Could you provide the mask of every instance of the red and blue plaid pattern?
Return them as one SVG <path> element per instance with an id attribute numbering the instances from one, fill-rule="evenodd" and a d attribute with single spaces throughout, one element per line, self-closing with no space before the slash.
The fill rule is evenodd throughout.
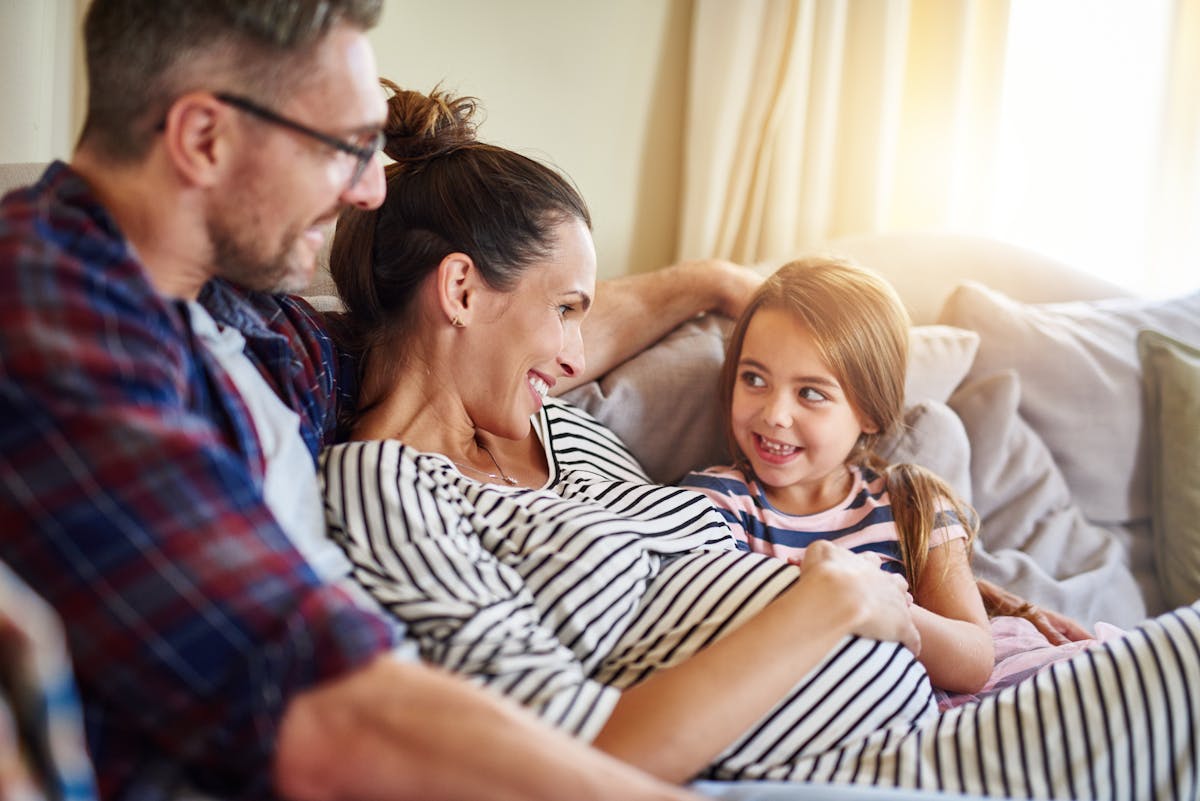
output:
<path id="1" fill-rule="evenodd" d="M 228 798 L 267 796 L 275 732 L 287 700 L 300 690 L 357 666 L 393 644 L 399 632 L 391 624 L 357 608 L 345 594 L 320 582 L 275 522 L 260 496 L 264 465 L 250 416 L 228 379 L 190 329 L 184 304 L 156 295 L 129 244 L 77 173 L 55 162 L 36 185 L 7 195 L 0 210 L 0 558 L 53 605 L 64 622 L 84 704 L 88 736 L 102 797 L 160 799 L 189 787 Z M 313 453 L 334 434 L 338 397 L 333 348 L 311 308 L 298 299 L 239 293 L 225 283 L 211 282 L 201 299 L 217 320 L 243 330 L 249 355 L 281 397 L 301 415 L 301 431 Z"/>

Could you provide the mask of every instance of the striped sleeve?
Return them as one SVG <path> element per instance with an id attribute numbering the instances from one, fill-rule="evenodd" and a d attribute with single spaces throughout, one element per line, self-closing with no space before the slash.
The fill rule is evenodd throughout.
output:
<path id="1" fill-rule="evenodd" d="M 608 479 L 647 484 L 652 482 L 638 461 L 617 435 L 585 411 L 564 401 L 548 397 L 543 415 L 535 416 L 534 422 L 542 443 L 551 443 L 549 448 L 557 473 L 566 468 L 589 471 Z"/>
<path id="2" fill-rule="evenodd" d="M 707 497 L 728 525 L 739 550 L 751 550 L 749 543 L 751 527 L 748 523 L 753 517 L 754 500 L 751 495 L 749 487 L 745 483 L 720 474 L 714 469 L 689 473 L 680 481 L 680 486 L 698 492 Z"/>
<path id="3" fill-rule="evenodd" d="M 562 643 L 540 611 L 526 581 L 515 568 L 484 547 L 474 525 L 472 507 L 451 481 L 437 482 L 433 472 L 422 468 L 410 450 L 394 441 L 349 443 L 327 450 L 321 462 L 331 534 L 345 550 L 355 566 L 355 578 L 390 612 L 406 623 L 424 658 L 467 676 L 531 708 L 549 722 L 586 739 L 594 738 L 619 697 L 619 691 L 588 679 L 582 661 Z"/>

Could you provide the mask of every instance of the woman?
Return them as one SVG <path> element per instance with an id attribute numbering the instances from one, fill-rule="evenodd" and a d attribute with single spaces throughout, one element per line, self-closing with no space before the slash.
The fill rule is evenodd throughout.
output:
<path id="1" fill-rule="evenodd" d="M 685 490 L 653 486 L 621 443 L 587 416 L 547 394 L 584 371 L 580 325 L 591 303 L 596 270 L 586 206 L 558 174 L 516 153 L 475 142 L 469 101 L 392 89 L 387 200 L 379 212 L 348 211 L 335 238 L 332 269 L 347 310 L 338 337 L 360 360 L 362 396 L 349 441 L 325 453 L 322 470 L 332 535 L 355 565 L 354 577 L 376 602 L 406 621 L 425 658 L 477 679 L 599 747 L 665 778 L 788 778 L 941 788 L 983 793 L 1102 792 L 1111 755 L 1140 794 L 1194 796 L 1193 699 L 1182 689 L 1200 678 L 1200 615 L 1186 609 L 1111 647 L 1100 648 L 986 701 L 938 715 L 928 677 L 913 655 L 920 647 L 902 578 L 879 570 L 879 560 L 816 542 L 806 554 L 804 572 L 778 559 L 736 550 L 726 525 L 703 497 Z M 1141 682 L 1143 699 L 1120 689 Z"/>

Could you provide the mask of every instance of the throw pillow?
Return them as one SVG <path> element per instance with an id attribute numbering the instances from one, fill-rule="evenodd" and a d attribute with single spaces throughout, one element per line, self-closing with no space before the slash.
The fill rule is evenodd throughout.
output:
<path id="1" fill-rule="evenodd" d="M 1021 381 L 1020 413 L 1047 444 L 1076 500 L 1089 519 L 1100 522 L 1123 523 L 1147 518 L 1150 510 L 1142 411 L 1140 368 L 1135 339 L 1138 329 L 1151 327 L 1187 341 L 1200 342 L 1200 293 L 1164 301 L 1135 298 L 1033 305 L 1022 303 L 976 283 L 957 286 L 944 307 L 939 322 L 979 332 L 981 341 L 967 381 L 1005 369 L 1015 369 Z"/>
<path id="2" fill-rule="evenodd" d="M 970 447 L 962 421 L 946 404 L 926 399 L 905 409 L 903 425 L 895 435 L 879 442 L 876 451 L 891 463 L 911 463 L 920 465 L 932 471 L 948 483 L 965 503 L 972 503 L 970 471 Z"/>
<path id="3" fill-rule="evenodd" d="M 974 361 L 980 340 L 978 333 L 946 325 L 924 325 L 911 328 L 908 367 L 905 386 L 905 402 L 910 405 L 927 400 L 944 403 L 969 372 Z"/>
<path id="4" fill-rule="evenodd" d="M 1151 517 L 1156 563 L 1166 602 L 1173 607 L 1191 603 L 1200 597 L 1200 440 L 1200 350 L 1155 331 L 1145 330 L 1138 335 L 1138 349 L 1142 366 L 1152 506 Z"/>
<path id="5" fill-rule="evenodd" d="M 724 356 L 725 337 L 732 324 L 727 318 L 709 315 L 686 322 L 653 345 L 613 369 L 599 379 L 566 392 L 562 397 L 593 415 L 622 439 L 655 482 L 673 485 L 689 471 L 731 461 L 723 431 L 718 394 L 719 375 Z"/>
<path id="6" fill-rule="evenodd" d="M 970 443 L 970 476 L 973 504 L 981 520 L 973 558 L 975 573 L 1050 609 L 1056 609 L 1088 625 L 1102 619 L 1120 626 L 1132 626 L 1144 617 L 1148 605 L 1119 532 L 1089 523 L 1073 502 L 1069 490 L 1044 441 L 1017 413 L 1023 388 L 1015 371 L 1008 370 L 965 382 L 950 398 L 948 404 L 961 420 Z"/>

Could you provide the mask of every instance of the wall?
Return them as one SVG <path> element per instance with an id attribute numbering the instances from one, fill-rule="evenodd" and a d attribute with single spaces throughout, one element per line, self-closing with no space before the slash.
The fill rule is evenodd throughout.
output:
<path id="1" fill-rule="evenodd" d="M 82 93 L 75 90 L 82 85 L 77 56 L 79 8 L 86 0 L 0 0 L 0 110 L 0 161 L 41 161 L 69 156 L 81 116 Z"/>
<path id="2" fill-rule="evenodd" d="M 682 156 L 680 152 L 691 0 L 609 0 L 599 3 L 552 0 L 387 0 L 381 25 L 371 33 L 381 73 L 407 87 L 428 91 L 440 81 L 447 90 L 479 97 L 487 114 L 479 136 L 554 164 L 574 180 L 590 204 L 602 277 L 657 268 L 672 261 L 676 238 Z M 83 79 L 77 73 L 78 17 L 87 0 L 0 0 L 0 109 L 0 161 L 35 161 L 68 156 L 79 125 Z"/>
<path id="3" fill-rule="evenodd" d="M 381 73 L 404 87 L 427 91 L 440 82 L 445 89 L 479 98 L 487 115 L 479 137 L 555 164 L 576 182 L 591 208 L 601 276 L 654 269 L 672 261 L 675 249 L 682 161 L 681 147 L 691 0 L 606 0 L 602 2 L 563 2 L 559 0 L 439 0 L 389 0 L 382 23 L 372 34 Z"/>

